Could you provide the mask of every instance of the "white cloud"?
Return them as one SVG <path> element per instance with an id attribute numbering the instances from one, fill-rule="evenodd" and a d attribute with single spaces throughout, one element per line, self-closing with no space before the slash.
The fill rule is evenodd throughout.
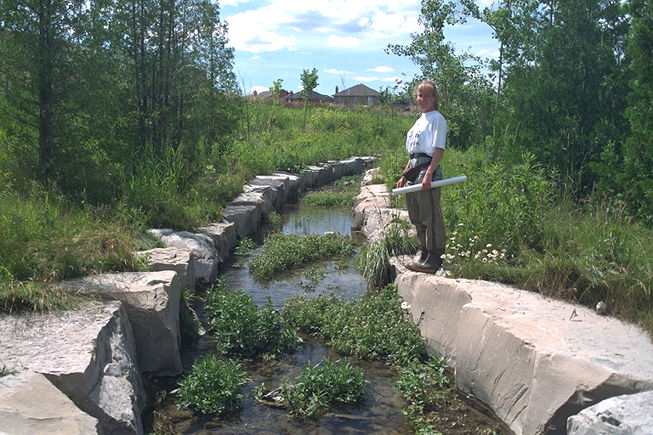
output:
<path id="1" fill-rule="evenodd" d="M 397 40 L 400 34 L 405 39 L 409 33 L 417 30 L 417 20 L 420 9 L 420 0 L 404 0 L 400 2 L 393 0 L 358 0 L 354 2 L 347 0 L 318 0 L 299 2 L 292 0 L 269 0 L 268 4 L 257 9 L 245 10 L 225 18 L 229 26 L 228 37 L 232 46 L 237 50 L 254 52 L 299 49 L 296 45 L 309 49 L 317 50 L 325 44 L 332 46 L 357 47 L 377 40 L 391 42 Z M 223 0 L 222 4 L 237 5 L 248 0 Z"/>
<path id="2" fill-rule="evenodd" d="M 378 77 L 370 76 L 357 76 L 353 79 L 359 82 L 370 82 L 379 80 Z"/>
<path id="3" fill-rule="evenodd" d="M 220 6 L 236 6 L 241 3 L 247 3 L 251 0 L 223 0 L 220 2 Z"/>
<path id="4" fill-rule="evenodd" d="M 387 77 L 382 79 L 383 82 L 394 83 L 395 83 L 398 81 L 402 80 L 402 78 L 398 76 L 394 76 L 390 77 Z"/>
<path id="5" fill-rule="evenodd" d="M 253 93 L 255 90 L 258 94 L 259 93 L 266 91 L 269 91 L 269 87 L 259 86 L 252 86 L 250 93 Z"/>
<path id="6" fill-rule="evenodd" d="M 392 72 L 395 70 L 391 67 L 385 66 L 377 66 L 377 67 L 372 69 L 372 71 L 379 73 L 387 73 Z"/>
<path id="7" fill-rule="evenodd" d="M 326 68 L 323 70 L 325 73 L 332 74 L 341 75 L 348 74 L 352 74 L 355 72 L 345 70 L 341 70 L 330 68 Z"/>
<path id="8" fill-rule="evenodd" d="M 328 36 L 327 45 L 329 47 L 341 47 L 348 48 L 357 47 L 361 45 L 361 41 L 355 37 L 342 37 L 334 34 Z"/>

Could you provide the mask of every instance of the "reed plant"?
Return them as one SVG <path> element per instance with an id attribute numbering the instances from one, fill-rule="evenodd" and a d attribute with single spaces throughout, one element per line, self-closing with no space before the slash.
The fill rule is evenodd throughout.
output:
<path id="1" fill-rule="evenodd" d="M 392 267 L 390 263 L 390 258 L 403 255 L 415 253 L 417 248 L 417 240 L 415 235 L 409 233 L 407 221 L 396 220 L 378 240 L 371 243 L 363 249 L 358 262 L 358 266 L 369 287 L 378 289 L 383 287 L 392 281 Z"/>

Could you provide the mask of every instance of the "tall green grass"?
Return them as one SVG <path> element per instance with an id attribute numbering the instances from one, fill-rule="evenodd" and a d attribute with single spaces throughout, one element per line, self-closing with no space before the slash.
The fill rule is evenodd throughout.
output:
<path id="1" fill-rule="evenodd" d="M 0 310 L 43 310 L 65 306 L 70 297 L 54 289 L 50 284 L 63 280 L 98 272 L 135 270 L 142 266 L 133 252 L 134 248 L 151 246 L 155 243 L 135 228 L 115 220 L 108 220 L 101 217 L 101 212 L 72 207 L 66 199 L 35 187 L 32 195 L 26 198 L 7 192 L 0 199 Z"/>
<path id="2" fill-rule="evenodd" d="M 107 189 L 112 202 L 92 205 L 85 201 L 83 188 L 74 198 L 48 193 L 28 180 L 29 167 L 35 162 L 19 158 L 21 144 L 0 132 L 11 146 L 0 146 L 0 279 L 6 294 L 8 281 L 14 290 L 24 283 L 46 283 L 103 270 L 126 270 L 137 267 L 131 251 L 136 244 L 146 246 L 152 242 L 142 237 L 144 227 L 189 229 L 220 218 L 222 206 L 240 192 L 249 177 L 279 170 L 297 172 L 307 165 L 359 155 L 382 154 L 381 171 L 387 186 L 392 189 L 406 162 L 405 135 L 415 118 L 381 111 L 311 108 L 304 130 L 303 111 L 255 102 L 248 105 L 249 125 L 244 120 L 234 136 L 215 144 L 184 144 L 177 150 L 132 162 L 132 168 L 117 168 Z M 450 275 L 493 280 L 592 306 L 603 299 L 611 314 L 642 324 L 653 333 L 653 303 L 651 298 L 653 229 L 626 218 L 618 206 L 589 197 L 580 203 L 563 194 L 568 190 L 559 175 L 540 165 L 527 153 L 514 162 L 501 160 L 491 140 L 462 152 L 449 147 L 442 163 L 445 178 L 466 174 L 468 182 L 442 188 L 442 207 L 448 234 L 446 267 Z M 187 159 L 193 146 L 199 147 L 201 159 Z M 392 197 L 394 205 L 403 206 L 403 196 Z"/>
<path id="3" fill-rule="evenodd" d="M 445 178 L 466 174 L 467 182 L 442 188 L 441 200 L 447 233 L 447 249 L 445 267 L 449 276 L 489 280 L 510 284 L 548 296 L 572 301 L 593 307 L 600 301 L 606 302 L 610 314 L 640 324 L 653 334 L 652 261 L 653 229 L 625 217 L 618 208 L 590 196 L 584 201 L 578 203 L 565 194 L 568 190 L 556 174 L 537 164 L 532 155 L 524 154 L 516 163 L 497 160 L 491 148 L 480 146 L 461 152 L 451 148 L 446 151 L 442 163 Z M 381 166 L 387 186 L 392 186 L 405 163 L 405 150 L 387 152 Z"/>

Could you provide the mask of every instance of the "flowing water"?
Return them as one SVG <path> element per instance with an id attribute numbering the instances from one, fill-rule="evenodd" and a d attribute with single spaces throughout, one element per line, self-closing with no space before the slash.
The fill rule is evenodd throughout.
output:
<path id="1" fill-rule="evenodd" d="M 275 361 L 244 361 L 243 365 L 250 380 L 243 390 L 245 398 L 240 413 L 228 420 L 196 415 L 192 411 L 178 409 L 173 395 L 164 393 L 175 388 L 174 379 L 152 379 L 147 382 L 150 395 L 156 403 L 156 418 L 165 431 L 177 433 L 235 433 L 279 434 L 370 433 L 403 434 L 413 433 L 400 412 L 405 402 L 392 387 L 395 377 L 383 364 L 347 358 L 356 368 L 363 370 L 368 381 L 362 402 L 326 414 L 317 421 L 290 417 L 285 410 L 267 406 L 257 402 L 252 396 L 253 389 L 263 383 L 270 389 L 278 386 L 283 379 L 293 380 L 300 369 L 310 362 L 314 364 L 326 358 L 333 360 L 346 359 L 311 337 L 303 336 L 304 343 L 292 354 Z M 332 293 L 344 298 L 357 298 L 365 292 L 366 284 L 359 272 L 354 269 L 352 260 L 346 265 L 332 261 L 311 265 L 325 271 L 325 278 L 316 283 L 307 278 L 301 270 L 289 271 L 279 278 L 266 284 L 256 281 L 249 272 L 246 260 L 239 262 L 236 257 L 221 273 L 230 289 L 243 291 L 251 296 L 258 306 L 263 306 L 269 297 L 275 309 L 280 309 L 286 300 L 296 295 L 311 297 Z M 308 234 L 322 234 L 333 231 L 350 236 L 351 211 L 347 209 L 319 209 L 290 204 L 285 206 L 282 218 L 284 233 Z M 186 368 L 190 367 L 195 360 L 214 350 L 209 336 L 204 336 L 197 344 L 185 347 L 182 357 Z M 153 413 L 145 416 L 146 430 L 152 430 Z M 259 242 L 266 235 L 264 231 L 253 238 Z M 251 259 L 260 252 L 260 247 L 252 251 Z"/>
<path id="2" fill-rule="evenodd" d="M 143 418 L 146 434 L 156 429 L 163 433 L 286 434 L 404 434 L 413 433 L 401 413 L 405 402 L 392 386 L 396 376 L 381 363 L 346 358 L 358 369 L 363 370 L 368 381 L 362 401 L 323 415 L 317 420 L 292 418 L 285 410 L 264 405 L 256 401 L 252 394 L 255 388 L 265 382 L 266 390 L 277 388 L 284 379 L 294 381 L 299 370 L 310 362 L 314 364 L 326 358 L 333 361 L 345 358 L 311 337 L 303 336 L 304 342 L 292 355 L 285 355 L 277 361 L 247 360 L 241 362 L 250 380 L 243 389 L 244 399 L 242 409 L 234 416 L 227 419 L 195 414 L 191 411 L 177 408 L 174 394 L 166 393 L 176 388 L 176 379 L 146 379 L 146 386 L 153 405 Z M 269 297 L 275 309 L 281 309 L 286 300 L 296 295 L 311 297 L 333 293 L 344 298 L 358 298 L 365 292 L 366 282 L 353 266 L 353 260 L 346 265 L 332 261 L 306 266 L 326 271 L 325 278 L 316 283 L 308 278 L 302 270 L 287 271 L 280 277 L 266 284 L 256 281 L 250 273 L 246 263 L 260 252 L 260 246 L 245 260 L 235 258 L 220 271 L 230 289 L 243 291 L 250 295 L 258 306 L 263 306 Z M 351 211 L 310 207 L 290 204 L 285 206 L 282 218 L 284 233 L 317 234 L 336 232 L 358 239 L 357 234 L 350 234 Z M 458 434 L 480 433 L 474 428 L 487 427 L 497 428 L 485 433 L 510 433 L 512 432 L 483 405 L 458 393 L 466 404 L 463 408 L 440 410 L 453 416 L 463 414 L 463 427 L 452 427 L 445 433 Z M 208 333 L 197 342 L 183 347 L 182 358 L 185 369 L 189 370 L 193 362 L 216 350 Z M 253 238 L 261 245 L 266 233 L 264 229 Z M 196 306 L 197 313 L 203 318 L 202 306 Z"/>

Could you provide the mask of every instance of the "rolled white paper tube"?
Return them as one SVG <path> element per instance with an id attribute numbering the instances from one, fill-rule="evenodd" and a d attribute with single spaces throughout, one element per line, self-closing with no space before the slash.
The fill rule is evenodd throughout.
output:
<path id="1" fill-rule="evenodd" d="M 431 184 L 431 188 L 440 187 L 447 185 L 466 181 L 467 179 L 466 174 L 461 176 L 455 177 L 434 181 Z M 404 194 L 421 190 L 421 183 L 409 186 L 400 188 L 396 188 L 392 190 L 392 195 L 397 195 Z"/>

